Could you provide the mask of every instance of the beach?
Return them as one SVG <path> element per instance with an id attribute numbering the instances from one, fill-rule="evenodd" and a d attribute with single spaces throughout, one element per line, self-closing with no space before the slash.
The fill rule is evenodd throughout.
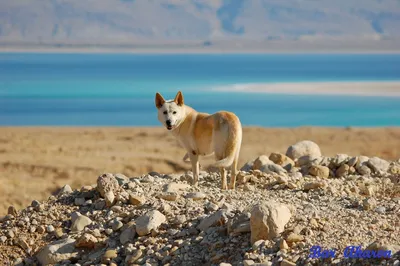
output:
<path id="1" fill-rule="evenodd" d="M 367 81 L 361 82 L 354 81 L 356 82 L 307 82 L 287 83 L 283 82 L 275 83 L 264 83 L 260 84 L 256 83 L 246 84 L 241 84 L 234 86 L 216 88 L 220 91 L 229 91 L 249 93 L 289 94 L 292 95 L 330 95 L 353 96 L 360 96 L 365 97 L 369 96 L 392 97 L 400 97 L 400 82 L 394 81 Z"/>
<path id="2" fill-rule="evenodd" d="M 68 184 L 75 189 L 95 183 L 98 176 L 106 172 L 123 173 L 129 177 L 138 176 L 154 171 L 164 174 L 173 173 L 182 173 L 190 169 L 190 165 L 181 162 L 185 152 L 166 129 L 158 127 L 1 127 L 0 150 L 1 185 L 0 190 L 0 214 L 6 214 L 9 204 L 19 209 L 30 204 L 32 200 L 42 200 L 46 199 L 64 185 Z M 285 153 L 288 147 L 298 141 L 307 139 L 315 142 L 319 145 L 324 156 L 333 156 L 338 153 L 344 153 L 353 156 L 361 155 L 378 157 L 390 160 L 398 160 L 400 156 L 400 127 L 367 128 L 313 127 L 277 128 L 245 127 L 239 163 L 239 168 L 248 161 L 253 160 L 260 155 L 268 155 L 272 152 Z M 212 162 L 211 158 L 207 158 L 203 162 Z"/>

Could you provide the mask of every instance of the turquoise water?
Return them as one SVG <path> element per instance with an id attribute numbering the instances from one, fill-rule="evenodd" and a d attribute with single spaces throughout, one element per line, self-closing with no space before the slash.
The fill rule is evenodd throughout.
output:
<path id="1" fill-rule="evenodd" d="M 279 54 L 275 55 L 149 55 L 115 54 L 10 54 L 3 53 L 0 57 L 0 125 L 36 125 L 159 126 L 154 105 L 154 93 L 159 91 L 167 98 L 173 98 L 178 89 L 184 93 L 186 103 L 198 110 L 211 113 L 222 109 L 236 112 L 244 125 L 252 125 L 278 127 L 309 126 L 400 126 L 400 98 L 385 97 L 334 96 L 287 95 L 220 92 L 218 88 L 240 84 L 282 82 L 374 81 L 400 81 L 400 55 L 327 55 L 288 55 Z"/>

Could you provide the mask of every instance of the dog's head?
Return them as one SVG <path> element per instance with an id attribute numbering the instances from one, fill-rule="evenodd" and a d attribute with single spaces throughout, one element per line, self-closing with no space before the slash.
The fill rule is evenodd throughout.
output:
<path id="1" fill-rule="evenodd" d="M 169 130 L 173 130 L 184 120 L 185 116 L 184 102 L 182 93 L 179 90 L 174 100 L 165 100 L 162 95 L 157 92 L 155 98 L 155 104 L 158 110 L 158 120 Z"/>

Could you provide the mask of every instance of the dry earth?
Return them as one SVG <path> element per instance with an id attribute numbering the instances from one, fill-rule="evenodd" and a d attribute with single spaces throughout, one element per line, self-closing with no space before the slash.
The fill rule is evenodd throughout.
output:
<path id="1" fill-rule="evenodd" d="M 111 128 L 103 127 L 95 128 L 41 127 L 0 127 L 0 214 L 5 214 L 8 206 L 12 205 L 19 209 L 28 205 L 33 199 L 42 200 L 65 184 L 69 184 L 73 189 L 94 183 L 98 175 L 106 172 L 121 173 L 127 176 L 133 176 L 154 171 L 165 173 L 180 173 L 190 169 L 190 165 L 183 163 L 181 159 L 185 153 L 170 134 L 164 128 Z M 400 158 L 400 128 L 325 128 L 313 127 L 291 128 L 280 128 L 276 129 L 266 128 L 246 127 L 244 133 L 239 166 L 260 155 L 275 152 L 285 153 L 288 146 L 298 141 L 308 139 L 318 143 L 324 156 L 332 156 L 338 153 L 353 155 L 377 156 L 381 158 L 393 160 Z"/>

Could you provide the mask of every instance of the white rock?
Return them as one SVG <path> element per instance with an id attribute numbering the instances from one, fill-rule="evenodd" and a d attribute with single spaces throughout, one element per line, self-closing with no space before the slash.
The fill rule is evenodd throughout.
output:
<path id="1" fill-rule="evenodd" d="M 64 260 L 68 260 L 78 255 L 78 253 L 75 248 L 75 240 L 70 238 L 65 238 L 51 243 L 43 248 L 39 252 L 36 256 L 41 265 L 55 264 Z"/>
<path id="2" fill-rule="evenodd" d="M 285 155 L 294 160 L 306 155 L 309 155 L 316 158 L 317 157 L 321 157 L 321 152 L 319 147 L 315 142 L 308 140 L 305 140 L 298 142 L 288 148 Z"/>
<path id="3" fill-rule="evenodd" d="M 262 239 L 266 240 L 270 240 L 277 236 L 283 232 L 285 226 L 291 217 L 291 213 L 289 208 L 285 205 L 281 204 L 271 201 L 267 201 L 256 205 L 252 209 L 250 221 L 251 231 L 251 241 L 252 245 L 255 241 Z"/>
<path id="4" fill-rule="evenodd" d="M 226 210 L 220 210 L 204 218 L 197 227 L 198 229 L 202 231 L 206 231 L 209 228 L 215 226 L 223 225 L 223 224 L 227 223 L 228 220 L 226 214 Z"/>
<path id="5" fill-rule="evenodd" d="M 143 236 L 149 234 L 152 230 L 156 230 L 160 225 L 166 221 L 166 217 L 160 212 L 157 210 L 153 210 L 148 212 L 144 215 L 136 219 L 136 231 L 139 236 Z"/>
<path id="6" fill-rule="evenodd" d="M 377 157 L 373 157 L 368 160 L 367 165 L 376 173 L 385 173 L 388 171 L 390 164 L 390 163 L 385 160 L 382 159 Z"/>
<path id="7" fill-rule="evenodd" d="M 265 155 L 262 155 L 258 157 L 254 162 L 253 166 L 253 170 L 260 170 L 260 168 L 264 165 L 269 164 L 273 164 L 273 163 L 269 158 L 269 157 Z"/>

